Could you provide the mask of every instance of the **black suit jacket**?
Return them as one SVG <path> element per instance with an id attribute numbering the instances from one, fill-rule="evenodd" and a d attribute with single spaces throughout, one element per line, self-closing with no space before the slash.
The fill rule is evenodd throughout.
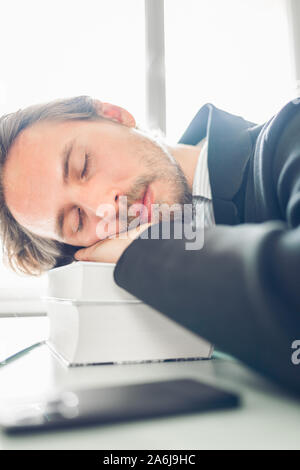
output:
<path id="1" fill-rule="evenodd" d="M 300 395 L 300 365 L 292 364 L 293 342 L 300 339 L 300 102 L 290 102 L 265 124 L 258 125 L 220 110 L 209 104 L 201 108 L 179 142 L 195 144 L 206 135 L 208 136 L 208 164 L 211 183 L 215 216 L 218 226 L 206 230 L 204 247 L 200 250 L 185 250 L 186 239 L 151 239 L 148 228 L 149 239 L 137 238 L 125 251 L 117 263 L 114 273 L 115 281 L 119 285 L 172 319 L 209 340 L 218 347 L 236 357 L 257 371 Z"/>
<path id="2" fill-rule="evenodd" d="M 204 137 L 206 136 L 208 140 L 208 165 L 213 201 L 214 212 L 216 223 L 234 225 L 243 222 L 244 217 L 243 210 L 241 206 L 241 188 L 247 175 L 250 158 L 253 153 L 254 143 L 258 133 L 262 126 L 259 126 L 238 116 L 228 113 L 217 108 L 211 104 L 206 104 L 199 111 L 181 138 L 179 142 L 184 144 L 195 145 Z"/>

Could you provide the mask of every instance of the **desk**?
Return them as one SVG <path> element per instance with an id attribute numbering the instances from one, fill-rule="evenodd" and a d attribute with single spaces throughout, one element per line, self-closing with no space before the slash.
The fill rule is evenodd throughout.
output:
<path id="1" fill-rule="evenodd" d="M 234 411 L 217 411 L 203 414 L 155 419 L 149 421 L 38 434 L 18 436 L 8 436 L 0 432 L 0 450 L 9 449 L 137 449 L 274 449 L 300 449 L 300 401 L 294 400 L 281 390 L 262 379 L 236 361 L 229 358 L 221 359 L 217 358 L 210 361 L 191 361 L 179 362 L 66 368 L 50 351 L 46 345 L 42 345 L 7 365 L 0 368 L 0 396 L 2 400 L 24 398 L 28 398 L 54 389 L 83 388 L 179 378 L 193 378 L 241 394 L 243 405 Z M 46 317 L 39 318 L 0 318 L 0 339 L 20 336 L 35 339 L 41 339 L 47 337 L 48 321 Z"/>

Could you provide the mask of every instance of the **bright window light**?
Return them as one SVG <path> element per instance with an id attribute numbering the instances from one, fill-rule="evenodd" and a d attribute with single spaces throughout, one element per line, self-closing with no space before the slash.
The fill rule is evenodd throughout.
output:
<path id="1" fill-rule="evenodd" d="M 133 113 L 139 123 L 144 125 L 145 104 L 144 23 L 144 2 L 140 0 L 50 0 L 10 0 L 1 4 L 1 25 L 0 29 L 1 57 L 0 92 L 0 115 L 13 111 L 25 106 L 58 98 L 85 94 L 123 106 Z M 41 280 L 19 277 L 0 265 L 0 288 L 41 286 L 45 281 Z"/>
<path id="2" fill-rule="evenodd" d="M 167 110 L 167 135 L 172 140 L 178 140 L 193 117 L 202 105 L 209 102 L 226 111 L 240 115 L 253 122 L 262 123 L 267 120 L 292 98 L 293 87 L 290 48 L 287 25 L 286 0 L 165 0 L 166 82 Z"/>

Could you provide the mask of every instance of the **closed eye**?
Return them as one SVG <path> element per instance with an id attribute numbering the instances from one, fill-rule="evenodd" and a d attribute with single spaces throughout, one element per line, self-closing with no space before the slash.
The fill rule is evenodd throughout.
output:
<path id="1" fill-rule="evenodd" d="M 83 166 L 83 168 L 80 176 L 81 178 L 82 179 L 87 176 L 87 175 L 89 168 L 89 164 L 90 158 L 89 154 L 85 154 L 84 168 Z"/>
<path id="2" fill-rule="evenodd" d="M 77 209 L 78 213 L 79 221 L 78 226 L 76 232 L 77 233 L 81 231 L 83 227 L 83 220 L 81 210 L 80 208 Z"/>
<path id="3" fill-rule="evenodd" d="M 84 166 L 83 167 L 80 177 L 82 179 L 84 179 L 88 174 L 90 162 L 90 158 L 89 154 L 85 154 Z M 77 208 L 79 222 L 78 225 L 76 232 L 77 233 L 83 230 L 83 217 L 82 210 L 79 208 Z"/>

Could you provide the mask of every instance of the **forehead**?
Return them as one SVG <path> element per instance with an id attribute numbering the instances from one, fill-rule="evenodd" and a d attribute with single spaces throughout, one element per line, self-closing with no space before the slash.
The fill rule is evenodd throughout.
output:
<path id="1" fill-rule="evenodd" d="M 15 140 L 8 154 L 4 169 L 3 182 L 6 204 L 18 222 L 30 228 L 31 225 L 40 224 L 42 228 L 45 223 L 49 227 L 49 223 L 55 216 L 54 209 L 56 202 L 56 193 L 55 189 L 58 185 L 61 172 L 60 157 L 64 143 L 74 136 L 76 127 L 83 123 L 67 121 L 65 122 L 44 122 L 38 123 L 22 131 Z"/>
<path id="2" fill-rule="evenodd" d="M 16 158 L 20 157 L 23 158 L 29 151 L 31 155 L 37 153 L 41 154 L 41 150 L 45 150 L 45 146 L 55 149 L 64 137 L 70 133 L 74 132 L 75 128 L 80 125 L 85 124 L 84 121 L 72 121 L 44 121 L 36 123 L 20 132 L 10 149 L 8 156 L 8 161 L 14 154 Z"/>

